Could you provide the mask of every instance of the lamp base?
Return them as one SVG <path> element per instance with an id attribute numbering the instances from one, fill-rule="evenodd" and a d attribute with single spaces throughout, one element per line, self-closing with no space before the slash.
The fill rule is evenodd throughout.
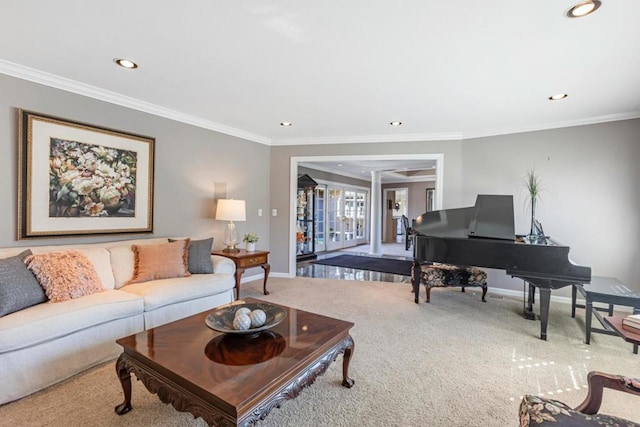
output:
<path id="1" fill-rule="evenodd" d="M 224 248 L 222 251 L 226 253 L 238 253 L 240 250 L 238 248 L 232 247 L 226 247 L 228 248 Z"/>

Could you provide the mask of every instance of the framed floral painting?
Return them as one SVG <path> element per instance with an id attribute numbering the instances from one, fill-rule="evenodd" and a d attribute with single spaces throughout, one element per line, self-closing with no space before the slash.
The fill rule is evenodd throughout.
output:
<path id="1" fill-rule="evenodd" d="M 153 229 L 153 180 L 155 139 L 71 121 L 27 111 L 19 110 L 18 239 L 121 233 L 151 233 Z"/>

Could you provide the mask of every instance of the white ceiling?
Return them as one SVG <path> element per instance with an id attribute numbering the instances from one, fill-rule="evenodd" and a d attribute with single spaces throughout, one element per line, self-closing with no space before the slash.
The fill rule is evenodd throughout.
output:
<path id="1" fill-rule="evenodd" d="M 596 14 L 580 19 L 567 19 L 563 13 L 579 0 L 539 0 L 533 3 L 508 0 L 471 1 L 467 0 L 339 0 L 306 1 L 280 0 L 192 0 L 183 2 L 150 0 L 72 1 L 3 0 L 0 5 L 0 73 L 9 74 L 270 145 L 286 144 L 457 139 L 640 117 L 640 0 L 605 0 Z M 138 70 L 126 70 L 113 65 L 116 57 L 130 58 L 139 64 Z M 552 102 L 546 98 L 561 91 L 570 94 L 566 100 Z M 390 127 L 389 121 L 402 120 L 401 127 Z M 283 121 L 294 122 L 289 129 L 278 125 Z"/>

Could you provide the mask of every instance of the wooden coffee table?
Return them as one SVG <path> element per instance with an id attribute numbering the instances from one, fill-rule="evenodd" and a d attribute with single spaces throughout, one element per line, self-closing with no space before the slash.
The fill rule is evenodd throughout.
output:
<path id="1" fill-rule="evenodd" d="M 313 383 L 318 376 L 324 373 L 339 354 L 343 353 L 342 385 L 350 389 L 355 382 L 348 376 L 349 363 L 354 349 L 354 342 L 349 333 L 354 323 L 282 306 L 287 312 L 287 318 L 278 325 L 253 337 L 215 332 L 206 326 L 205 319 L 209 312 L 205 312 L 117 340 L 124 350 L 117 361 L 116 368 L 124 393 L 124 402 L 114 408 L 120 416 L 131 411 L 131 373 L 135 374 L 151 393 L 157 393 L 162 402 L 171 403 L 176 410 L 201 417 L 211 426 L 241 426 L 252 425 L 286 400 L 295 398 L 303 388 Z M 245 302 L 265 302 L 248 297 Z"/>

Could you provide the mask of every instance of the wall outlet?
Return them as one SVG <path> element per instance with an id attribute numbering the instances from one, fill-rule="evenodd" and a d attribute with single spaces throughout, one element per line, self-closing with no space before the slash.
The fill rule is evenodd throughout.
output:
<path id="1" fill-rule="evenodd" d="M 258 215 L 260 218 L 263 214 L 263 213 L 262 209 L 258 209 Z"/>
<path id="2" fill-rule="evenodd" d="M 272 216 L 275 216 L 273 217 L 277 216 L 277 209 L 272 209 Z"/>

